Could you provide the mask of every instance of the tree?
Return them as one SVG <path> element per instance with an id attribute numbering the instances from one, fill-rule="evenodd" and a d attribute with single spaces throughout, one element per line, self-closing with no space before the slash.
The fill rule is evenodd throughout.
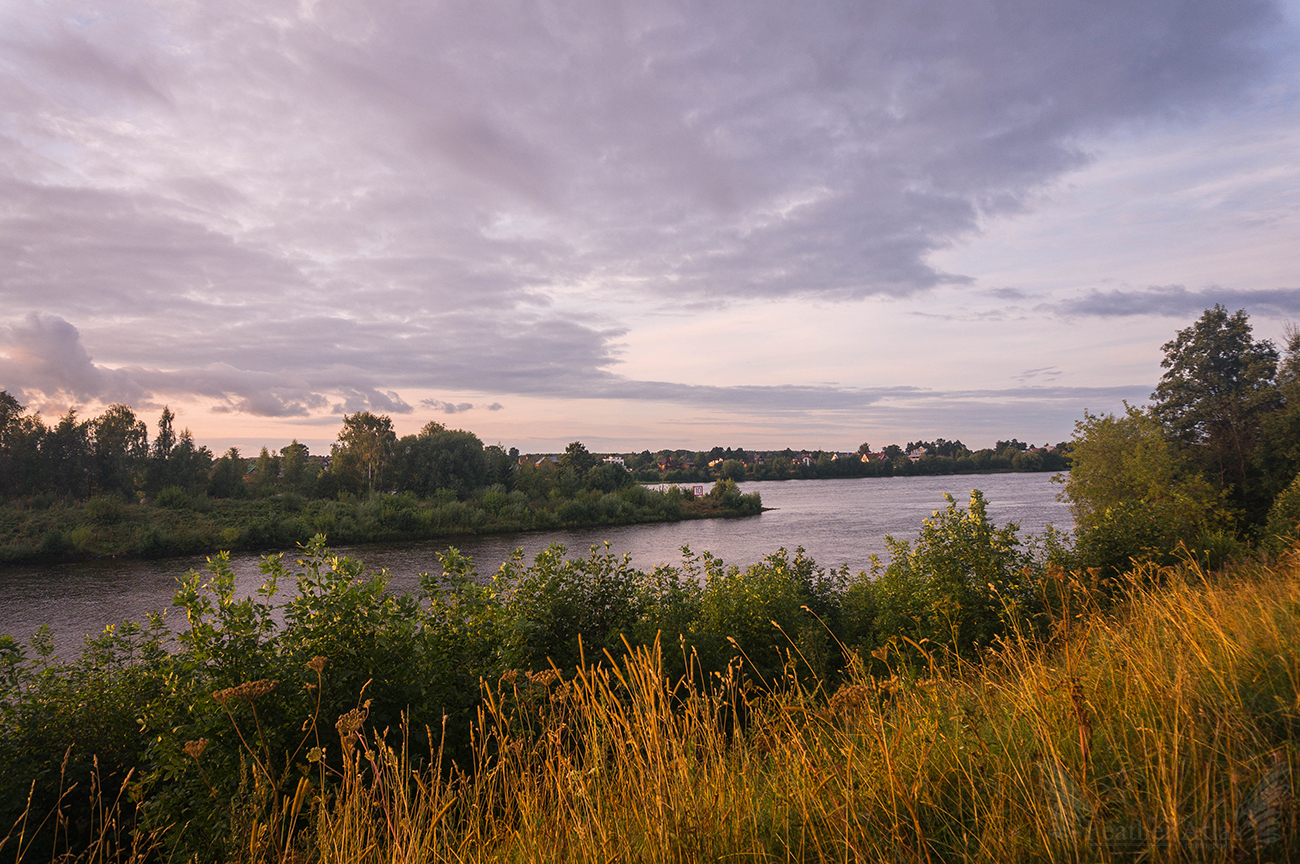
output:
<path id="1" fill-rule="evenodd" d="M 1126 569 L 1131 558 L 1169 553 L 1182 540 L 1194 545 L 1196 537 L 1222 523 L 1221 496 L 1165 435 L 1163 428 L 1150 410 L 1126 405 L 1126 413 L 1120 417 L 1087 413 L 1076 425 L 1073 445 L 1073 464 L 1069 473 L 1055 478 L 1065 486 L 1064 496 L 1072 505 L 1080 554 L 1086 565 L 1116 570 Z"/>
<path id="2" fill-rule="evenodd" d="M 472 491 L 487 484 L 489 465 L 481 440 L 470 432 L 459 430 L 448 430 L 440 424 L 430 423 L 416 436 L 405 436 L 395 444 L 392 473 L 400 490 L 413 492 L 423 497 L 432 497 L 439 488 L 452 491 L 462 499 Z"/>
<path id="3" fill-rule="evenodd" d="M 1259 440 L 1262 418 L 1277 406 L 1279 398 L 1276 383 L 1278 352 L 1269 340 L 1255 341 L 1244 309 L 1230 316 L 1222 305 L 1217 304 L 1192 325 L 1178 332 L 1175 338 L 1163 346 L 1165 357 L 1161 365 L 1166 370 L 1152 395 L 1154 414 L 1176 438 L 1197 455 L 1207 473 L 1225 490 L 1230 490 L 1236 504 L 1244 510 L 1249 524 L 1261 522 L 1270 501 L 1260 501 L 1252 488 L 1254 478 L 1249 470 L 1252 452 Z"/>
<path id="4" fill-rule="evenodd" d="M 150 450 L 146 472 L 145 488 L 149 495 L 155 495 L 163 488 L 172 484 L 169 470 L 169 460 L 177 439 L 173 424 L 175 416 L 166 405 L 158 421 L 158 431 Z"/>
<path id="5" fill-rule="evenodd" d="M 58 424 L 47 431 L 41 446 L 41 461 L 45 485 L 61 494 L 83 499 L 88 494 L 89 451 L 88 424 L 78 420 L 75 409 L 70 408 Z"/>
<path id="6" fill-rule="evenodd" d="M 1300 329 L 1289 325 L 1285 332 L 1285 351 L 1278 365 L 1276 382 L 1280 404 L 1262 419 L 1260 444 L 1256 449 L 1256 456 L 1252 463 L 1255 475 L 1263 479 L 1262 495 L 1274 498 L 1290 486 L 1300 469 Z"/>
<path id="7" fill-rule="evenodd" d="M 366 488 L 373 491 L 382 480 L 397 441 L 390 416 L 376 415 L 367 411 L 344 416 L 343 427 L 338 436 L 338 442 L 333 449 L 339 469 L 348 469 L 355 465 Z"/>
<path id="8" fill-rule="evenodd" d="M 130 496 L 134 493 L 138 475 L 144 467 L 148 454 L 147 425 L 137 418 L 131 408 L 123 404 L 114 404 L 89 424 L 94 467 L 94 480 L 100 492 Z"/>
<path id="9" fill-rule="evenodd" d="M 581 442 L 575 441 L 568 445 L 565 452 L 560 458 L 560 465 L 561 469 L 573 468 L 578 477 L 583 477 L 596 463 L 596 459 Z"/>
<path id="10" fill-rule="evenodd" d="M 5 390 L 0 390 L 0 488 L 5 496 L 17 493 L 20 467 L 17 461 L 17 452 L 15 446 L 24 409 L 17 399 Z"/>
<path id="11" fill-rule="evenodd" d="M 743 462 L 735 459 L 727 459 L 721 465 L 719 471 L 719 478 L 726 479 L 730 479 L 736 482 L 743 482 L 746 478 L 746 468 Z"/>
<path id="12" fill-rule="evenodd" d="M 308 464 L 309 449 L 294 438 L 291 444 L 281 449 L 281 481 L 283 486 L 290 491 L 302 494 L 306 491 L 311 478 L 308 477 Z"/>
<path id="13" fill-rule="evenodd" d="M 253 482 L 255 489 L 262 493 L 269 492 L 279 479 L 281 467 L 279 458 L 270 453 L 264 445 L 261 450 L 255 465 L 253 477 Z"/>
<path id="14" fill-rule="evenodd" d="M 190 430 L 186 429 L 179 434 L 176 443 L 171 450 L 168 460 L 167 485 L 177 485 L 193 495 L 203 489 L 208 482 L 214 462 L 213 453 L 205 446 L 196 446 Z"/>
<path id="15" fill-rule="evenodd" d="M 233 498 L 244 497 L 246 487 L 242 481 L 245 473 L 244 462 L 236 447 L 232 447 L 213 466 L 208 486 L 208 494 L 215 498 Z"/>
<path id="16" fill-rule="evenodd" d="M 5 390 L 0 389 L 0 446 L 3 446 L 7 432 L 11 424 L 17 420 L 24 412 L 24 406 L 14 397 Z"/>

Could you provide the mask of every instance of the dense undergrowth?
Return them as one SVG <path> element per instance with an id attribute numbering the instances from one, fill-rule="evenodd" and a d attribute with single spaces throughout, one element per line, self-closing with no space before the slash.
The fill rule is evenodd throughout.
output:
<path id="1" fill-rule="evenodd" d="M 869 574 L 826 570 L 785 549 L 744 570 L 684 549 L 683 563 L 645 572 L 606 552 L 573 559 L 554 547 L 528 563 L 516 557 L 486 583 L 453 551 L 417 597 L 388 594 L 382 577 L 312 540 L 293 561 L 270 555 L 261 592 L 241 600 L 222 556 L 186 579 L 175 600 L 189 623 L 173 645 L 161 620 L 109 629 L 69 663 L 48 656 L 48 643 L 0 641 L 0 802 L 11 830 L 0 851 L 15 860 L 336 861 L 774 860 L 989 861 L 1285 860 L 1295 840 L 1295 737 L 1300 728 L 1300 553 L 1208 571 L 1192 553 L 1173 566 L 1140 565 L 1111 583 L 1058 566 L 1070 551 L 1056 542 L 1025 550 L 1013 529 L 991 526 L 977 492 L 965 510 L 954 503 L 928 521 L 915 546 L 895 542 L 893 561 Z"/>
<path id="2" fill-rule="evenodd" d="M 566 496 L 530 500 L 523 492 L 490 486 L 461 501 L 451 492 L 425 500 L 410 493 L 346 495 L 337 500 L 310 499 L 291 493 L 254 499 L 213 499 L 172 488 L 150 503 L 128 503 L 119 496 L 105 495 L 78 502 L 39 496 L 0 505 L 0 563 L 102 557 L 161 557 L 227 549 L 277 549 L 305 543 L 316 534 L 327 534 L 333 542 L 346 544 L 424 539 L 557 528 L 631 524 L 713 517 L 754 515 L 762 510 L 758 494 L 744 495 L 728 480 L 700 497 L 674 487 L 662 492 L 631 484 L 614 491 L 582 490 Z"/>

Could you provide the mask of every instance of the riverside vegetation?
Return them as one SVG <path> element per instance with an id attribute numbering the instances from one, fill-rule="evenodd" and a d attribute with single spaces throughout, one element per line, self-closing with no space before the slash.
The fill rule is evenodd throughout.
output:
<path id="1" fill-rule="evenodd" d="M 1296 860 L 1296 736 L 1300 728 L 1300 482 L 1292 477 L 1254 521 L 1198 450 L 1206 441 L 1150 437 L 1159 414 L 1130 410 L 1123 418 L 1088 416 L 1076 429 L 1077 466 L 1064 487 L 1076 511 L 1076 535 L 1022 539 L 1014 525 L 991 525 L 980 493 L 933 514 L 913 544 L 890 540 L 891 559 L 864 573 L 825 570 L 799 552 L 778 551 L 744 570 L 684 548 L 681 564 L 642 571 L 605 551 L 571 558 L 555 547 L 528 563 L 516 557 L 485 582 L 453 549 L 417 596 L 395 596 L 359 562 L 334 556 L 318 536 L 293 556 L 267 556 L 263 589 L 239 600 L 224 556 L 186 577 L 175 598 L 187 625 L 172 643 L 161 619 L 109 628 L 71 662 L 50 656 L 48 642 L 0 642 L 0 799 L 12 828 L 0 851 L 16 860 L 461 861 L 629 860 L 1134 861 Z M 1143 506 L 1157 514 L 1127 529 L 1117 513 L 1142 514 Z M 1133 452 L 1111 448 L 1122 434 L 1141 445 Z"/>
<path id="2" fill-rule="evenodd" d="M 321 531 L 340 543 L 442 538 L 459 535 L 751 515 L 762 510 L 758 494 L 742 495 L 733 484 L 747 480 L 898 476 L 1005 471 L 1060 470 L 1068 466 L 1068 445 L 1038 449 L 1013 439 L 973 454 L 958 441 L 908 442 L 915 459 L 895 444 L 876 454 L 864 443 L 856 453 L 774 451 L 764 454 L 719 447 L 707 452 L 663 451 L 599 459 L 576 441 L 558 456 L 521 456 L 517 449 L 483 445 L 475 434 L 430 422 L 417 434 L 397 438 L 390 416 L 361 412 L 347 416 L 328 457 L 313 456 L 296 440 L 276 454 L 264 448 L 256 459 L 246 459 L 234 447 L 217 459 L 185 430 L 176 434 L 172 412 L 164 407 L 152 443 L 146 426 L 127 405 L 114 405 L 97 417 L 82 421 L 72 409 L 51 427 L 0 389 L 0 563 L 109 556 L 163 557 L 210 550 L 291 548 Z M 721 483 L 700 500 L 689 489 L 650 491 L 637 483 Z"/>
<path id="3" fill-rule="evenodd" d="M 176 436 L 171 412 L 164 408 L 152 446 L 144 424 L 127 406 L 117 405 L 91 421 L 81 423 L 71 411 L 54 428 L 46 428 L 37 415 L 24 415 L 17 401 L 0 390 L 0 493 L 0 563 L 105 556 L 164 557 L 209 550 L 291 548 L 322 532 L 338 543 L 411 540 L 474 534 L 754 515 L 762 511 L 758 493 L 741 494 L 733 479 L 722 478 L 702 497 L 677 487 L 655 490 L 639 485 L 622 465 L 599 461 L 576 441 L 559 458 L 535 463 L 497 446 L 486 447 L 471 433 L 430 423 L 418 434 L 397 439 L 390 418 L 363 412 L 347 416 L 329 460 L 310 457 L 306 447 L 294 441 L 275 457 L 264 448 L 257 460 L 244 460 L 234 448 L 216 460 L 185 431 Z"/>

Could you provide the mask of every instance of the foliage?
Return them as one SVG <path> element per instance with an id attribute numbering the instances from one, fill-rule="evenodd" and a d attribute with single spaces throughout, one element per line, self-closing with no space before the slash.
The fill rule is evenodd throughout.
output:
<path id="1" fill-rule="evenodd" d="M 926 519 L 914 547 L 906 541 L 885 538 L 892 557 L 888 567 L 876 567 L 876 581 L 873 587 L 877 639 L 883 643 L 894 636 L 905 636 L 918 646 L 926 644 L 973 656 L 1036 612 L 1038 585 L 1030 578 L 1032 559 L 1021 547 L 1015 522 L 998 529 L 987 518 L 987 504 L 979 490 L 972 490 L 968 509 L 961 509 L 950 494 L 945 496 L 949 506 Z"/>
<path id="2" fill-rule="evenodd" d="M 1252 525 L 1261 521 L 1269 503 L 1254 492 L 1257 479 L 1251 470 L 1251 455 L 1259 440 L 1263 417 L 1278 407 L 1278 394 L 1275 381 L 1279 353 L 1269 340 L 1254 341 L 1244 309 L 1230 316 L 1224 306 L 1216 305 L 1189 327 L 1179 331 L 1174 339 L 1164 345 L 1163 375 L 1152 396 L 1154 415 L 1200 460 L 1207 474 L 1232 496 Z"/>
<path id="3" fill-rule="evenodd" d="M 554 545 L 538 554 L 530 566 L 524 566 L 518 552 L 493 576 L 493 592 L 501 604 L 501 622 L 503 629 L 502 660 L 507 668 L 546 669 L 553 665 L 567 670 L 584 664 L 584 658 L 598 659 L 605 651 L 620 655 L 624 638 L 630 637 L 643 609 L 638 589 L 639 576 L 631 569 L 629 556 L 617 557 L 606 550 L 602 555 L 594 547 L 587 558 L 566 559 L 563 546 Z"/>
<path id="4" fill-rule="evenodd" d="M 766 556 L 760 563 L 744 568 L 722 566 L 721 562 L 706 556 L 704 560 L 704 591 L 700 601 L 699 642 L 705 667 L 715 671 L 726 667 L 734 660 L 741 661 L 761 680 L 774 683 L 792 657 L 802 660 L 805 670 L 824 675 L 832 664 L 828 642 L 834 634 L 826 628 L 837 621 L 843 573 L 827 573 L 798 548 L 792 557 L 785 548 Z"/>
<path id="5" fill-rule="evenodd" d="M 393 456 L 392 473 L 395 487 L 400 491 L 410 491 L 423 497 L 431 497 L 441 489 L 451 490 L 458 498 L 464 498 L 487 483 L 489 465 L 482 443 L 473 433 L 457 430 L 447 430 L 439 424 L 430 424 L 417 436 L 406 436 L 396 442 Z"/>
<path id="6" fill-rule="evenodd" d="M 1064 484 L 1064 495 L 1071 503 L 1082 564 L 1102 568 L 1110 575 L 1129 569 L 1131 559 L 1168 557 L 1180 540 L 1187 541 L 1224 524 L 1227 518 L 1220 505 L 1221 497 L 1164 435 L 1161 425 L 1150 410 L 1127 406 L 1124 416 L 1090 414 L 1076 424 L 1073 445 L 1073 466 L 1068 475 L 1056 478 Z"/>
<path id="7" fill-rule="evenodd" d="M 351 489 L 372 491 L 383 486 L 385 471 L 389 464 L 397 440 L 390 417 L 366 411 L 344 416 L 342 429 L 332 450 L 334 460 L 332 470 L 344 479 L 345 486 Z"/>
<path id="8" fill-rule="evenodd" d="M 305 696 L 327 688 L 336 664 L 314 657 L 303 669 L 213 692 L 202 709 L 213 713 L 212 737 L 185 741 L 172 778 L 146 787 L 140 834 L 164 845 L 153 857 L 173 860 L 431 862 L 687 860 L 1110 861 L 1293 861 L 1299 833 L 1293 791 L 1299 765 L 1292 743 L 1300 727 L 1300 572 L 1293 561 L 1274 571 L 1258 565 L 1214 576 L 1190 564 L 1133 573 L 1123 605 L 1101 615 L 1086 584 L 1071 582 L 1080 606 L 1059 611 L 1043 637 L 1011 633 L 978 663 L 913 667 L 885 648 L 865 663 L 852 650 L 840 680 L 813 676 L 795 660 L 772 686 L 762 686 L 742 662 L 708 675 L 668 671 L 665 645 L 655 641 L 563 672 L 510 670 L 483 677 L 472 747 L 456 769 L 414 721 L 386 731 L 363 699 L 338 716 L 337 738 L 322 731 L 333 715 Z M 150 805 L 160 795 L 178 795 L 185 782 L 194 788 L 181 822 L 162 827 Z M 29 848 L 28 860 L 52 860 L 79 848 L 65 841 Z M 228 796 L 217 819 L 201 821 L 214 790 Z M 467 562 L 452 556 L 444 566 L 463 577 Z M 479 615 L 472 598 L 463 619 Z M 147 850 L 119 860 L 143 861 Z"/>
<path id="9" fill-rule="evenodd" d="M 1269 513 L 1265 529 L 1265 546 L 1276 553 L 1300 542 L 1300 475 L 1291 484 L 1277 496 Z"/>

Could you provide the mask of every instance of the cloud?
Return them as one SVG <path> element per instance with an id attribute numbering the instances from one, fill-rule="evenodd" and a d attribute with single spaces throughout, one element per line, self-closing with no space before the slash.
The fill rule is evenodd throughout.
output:
<path id="1" fill-rule="evenodd" d="M 420 403 L 421 407 L 428 409 L 439 411 L 446 414 L 452 414 L 461 413 L 474 409 L 475 405 L 471 403 L 451 403 L 436 399 L 423 399 Z M 502 406 L 494 403 L 494 405 L 484 406 L 489 410 L 499 410 Z"/>
<path id="2" fill-rule="evenodd" d="M 62 397 L 74 401 L 101 399 L 107 402 L 137 400 L 143 395 L 143 389 L 125 372 L 96 366 L 81 345 L 77 328 L 60 318 L 31 312 L 20 322 L 0 331 L 3 335 L 0 345 L 0 381 L 20 399 L 26 399 L 26 391 L 37 391 L 49 397 Z"/>
<path id="3" fill-rule="evenodd" d="M 1283 316 L 1300 314 L 1300 289 L 1233 290 L 1213 287 L 1193 292 L 1180 285 L 1150 287 L 1146 289 L 1101 291 L 1094 289 L 1077 298 L 1045 305 L 1041 308 L 1068 316 L 1109 318 L 1152 315 L 1182 317 L 1196 314 L 1218 303 L 1234 310 L 1243 308 L 1252 313 Z"/>
<path id="4" fill-rule="evenodd" d="M 1025 212 L 1042 191 L 1091 158 L 1085 142 L 1130 123 L 1190 116 L 1238 102 L 1270 69 L 1260 41 L 1280 21 L 1277 5 L 1259 0 L 1120 3 L 927 0 L 900 4 L 746 2 L 611 4 L 602 0 L 414 4 L 257 2 L 179 4 L 94 0 L 73 5 L 20 3 L 0 13 L 0 326 L 6 327 L 0 384 L 73 400 L 139 400 L 177 392 L 205 397 L 218 412 L 292 418 L 361 410 L 412 413 L 403 391 L 669 400 L 773 411 L 876 406 L 904 391 L 802 387 L 709 387 L 631 380 L 617 374 L 623 310 L 638 303 L 690 311 L 738 299 L 907 297 L 944 285 L 977 293 L 972 276 L 933 265 L 933 254 L 975 235 L 992 216 Z M 1193 302 L 1185 293 L 1092 294 L 1055 308 L 1062 315 L 1134 314 Z M 1296 308 L 1293 297 L 1267 291 L 1275 308 Z M 425 409 L 460 412 L 474 406 L 436 401 Z M 994 298 L 1021 300 L 1015 289 L 997 289 Z"/>

